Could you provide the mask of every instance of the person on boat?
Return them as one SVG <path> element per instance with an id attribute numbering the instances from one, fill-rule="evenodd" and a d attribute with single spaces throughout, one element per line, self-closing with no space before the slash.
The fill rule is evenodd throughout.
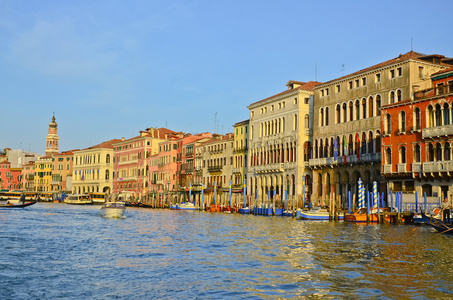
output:
<path id="1" fill-rule="evenodd" d="M 441 209 L 442 207 L 442 219 L 445 223 L 449 223 L 451 222 L 450 218 L 450 214 L 451 204 L 449 203 L 447 198 L 445 198 L 443 203 L 442 204 Z"/>
<path id="2" fill-rule="evenodd" d="M 22 193 L 20 197 L 20 201 L 23 203 L 25 203 L 25 194 Z"/>
<path id="3" fill-rule="evenodd" d="M 309 198 L 308 201 L 308 210 L 311 210 L 312 208 L 312 204 Z"/>

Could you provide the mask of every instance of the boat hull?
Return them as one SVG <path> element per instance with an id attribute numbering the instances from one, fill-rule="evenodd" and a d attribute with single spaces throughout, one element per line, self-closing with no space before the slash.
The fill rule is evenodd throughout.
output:
<path id="1" fill-rule="evenodd" d="M 22 208 L 33 205 L 37 203 L 37 201 L 30 201 L 32 202 L 18 203 L 2 203 L 0 204 L 0 208 Z"/>
<path id="2" fill-rule="evenodd" d="M 299 210 L 296 212 L 296 216 L 298 219 L 307 220 L 329 220 L 331 216 L 329 215 L 329 211 L 324 209 L 319 209 L 321 210 Z M 338 220 L 344 220 L 344 212 L 343 214 L 342 212 L 338 214 Z"/>
<path id="3" fill-rule="evenodd" d="M 122 218 L 126 209 L 125 204 L 123 203 L 106 203 L 100 210 L 101 216 L 108 218 Z"/>

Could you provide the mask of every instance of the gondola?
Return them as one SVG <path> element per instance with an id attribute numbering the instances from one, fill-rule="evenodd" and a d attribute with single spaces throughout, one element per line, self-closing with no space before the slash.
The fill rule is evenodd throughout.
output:
<path id="1" fill-rule="evenodd" d="M 443 222 L 441 220 L 427 216 L 423 213 L 422 214 L 422 222 L 436 229 L 438 232 L 447 234 L 452 235 L 453 235 L 453 226 Z"/>
<path id="2" fill-rule="evenodd" d="M 35 201 L 25 202 L 17 202 L 15 203 L 7 201 L 5 204 L 4 202 L 0 203 L 0 208 L 22 208 L 33 205 L 33 204 L 37 203 L 36 199 Z"/>

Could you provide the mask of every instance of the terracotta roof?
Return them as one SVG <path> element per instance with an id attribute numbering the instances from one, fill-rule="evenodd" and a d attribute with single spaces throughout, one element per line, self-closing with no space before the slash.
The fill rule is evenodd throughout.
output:
<path id="1" fill-rule="evenodd" d="M 113 140 L 106 141 L 94 146 L 89 147 L 82 150 L 94 149 L 103 148 L 113 148 L 113 144 L 114 144 L 118 143 L 122 141 L 121 139 L 111 139 Z"/>
<path id="2" fill-rule="evenodd" d="M 313 91 L 316 86 L 323 83 L 319 82 L 313 81 L 308 81 L 310 82 L 304 83 L 302 85 L 293 89 L 287 90 L 282 92 L 266 98 L 253 103 L 249 105 L 249 107 L 256 104 L 269 99 L 286 94 L 293 92 L 297 90 L 300 90 Z"/>
<path id="3" fill-rule="evenodd" d="M 245 120 L 240 122 L 235 123 L 234 126 L 236 126 L 244 124 L 248 124 L 250 121 L 250 119 Z"/>
<path id="4" fill-rule="evenodd" d="M 404 54 L 401 54 L 397 57 L 380 63 L 369 67 L 358 71 L 338 78 L 326 82 L 323 84 L 328 84 L 332 82 L 337 81 L 363 73 L 367 72 L 384 67 L 390 65 L 400 62 L 406 61 L 411 59 L 413 60 L 417 60 L 426 62 L 426 59 L 432 57 L 437 57 L 441 58 L 445 56 L 435 54 L 431 55 L 427 55 L 420 53 L 412 51 L 411 51 Z M 446 66 L 446 64 L 442 63 L 440 64 Z"/>
<path id="5" fill-rule="evenodd" d="M 452 71 L 453 71 L 453 67 L 451 67 L 446 69 L 445 69 L 432 74 L 430 75 L 432 76 L 441 75 L 439 74 L 446 73 Z"/>

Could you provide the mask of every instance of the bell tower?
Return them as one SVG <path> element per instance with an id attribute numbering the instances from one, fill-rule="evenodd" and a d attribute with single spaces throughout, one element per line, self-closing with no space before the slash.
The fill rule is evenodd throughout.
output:
<path id="1" fill-rule="evenodd" d="M 53 115 L 52 121 L 53 122 L 49 123 L 48 134 L 46 138 L 46 149 L 45 154 L 48 156 L 59 153 L 59 138 L 57 134 L 57 128 L 58 124 L 55 121 L 55 115 Z"/>

